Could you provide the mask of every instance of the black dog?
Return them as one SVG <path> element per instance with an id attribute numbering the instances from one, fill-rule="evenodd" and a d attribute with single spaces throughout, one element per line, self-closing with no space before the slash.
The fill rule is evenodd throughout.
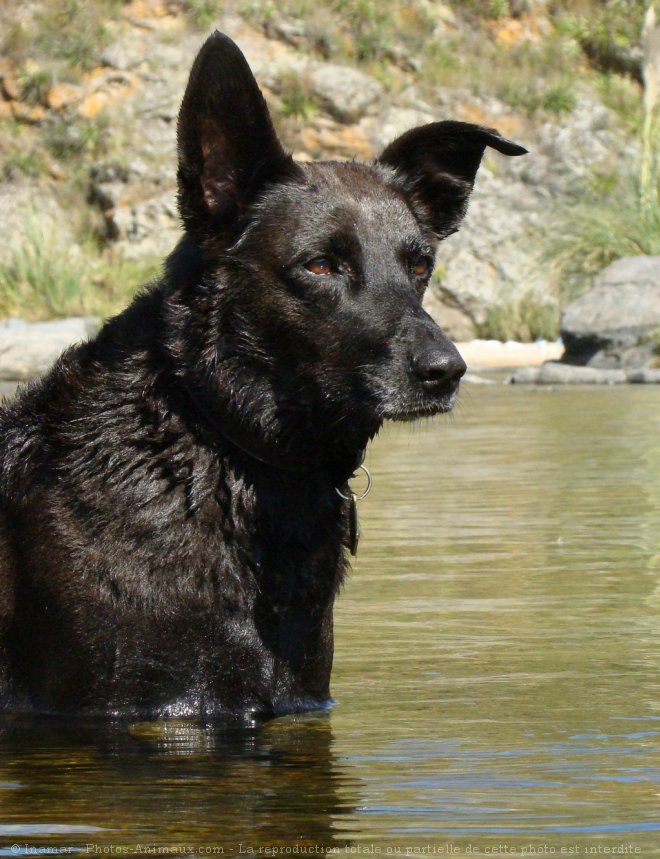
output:
<path id="1" fill-rule="evenodd" d="M 0 415 L 0 709 L 166 715 L 281 713 L 324 706 L 328 699 L 333 647 L 332 609 L 344 573 L 354 511 L 340 495 L 384 419 L 409 419 L 450 410 L 466 364 L 421 306 L 437 242 L 458 228 L 486 145 L 511 156 L 526 152 L 489 129 L 457 122 L 438 122 L 409 131 L 390 145 L 374 163 L 297 164 L 284 152 L 275 134 L 264 100 L 241 52 L 227 37 L 215 33 L 196 58 L 179 117 L 179 203 L 186 234 L 167 262 L 165 277 L 90 341 L 66 352 L 44 379 L 28 386 Z"/>

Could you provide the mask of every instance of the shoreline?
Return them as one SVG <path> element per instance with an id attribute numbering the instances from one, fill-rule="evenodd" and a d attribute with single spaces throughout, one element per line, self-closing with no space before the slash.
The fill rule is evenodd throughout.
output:
<path id="1" fill-rule="evenodd" d="M 558 361 L 564 353 L 564 346 L 559 342 L 540 341 L 532 343 L 476 339 L 471 341 L 457 342 L 455 345 L 468 366 L 468 372 L 498 369 L 514 370 L 526 367 L 540 367 L 545 361 Z"/>
<path id="2" fill-rule="evenodd" d="M 533 343 L 475 339 L 454 343 L 468 367 L 465 381 L 469 383 L 495 383 L 495 376 L 502 376 L 501 380 L 517 384 L 548 385 L 581 384 L 660 383 L 660 368 L 655 367 L 634 369 L 600 369 L 559 363 L 565 350 L 561 342 L 538 341 Z M 33 323 L 17 320 L 0 320 L 0 396 L 11 396 L 18 385 L 43 375 L 65 349 L 94 335 L 100 326 L 99 318 L 72 318 Z"/>

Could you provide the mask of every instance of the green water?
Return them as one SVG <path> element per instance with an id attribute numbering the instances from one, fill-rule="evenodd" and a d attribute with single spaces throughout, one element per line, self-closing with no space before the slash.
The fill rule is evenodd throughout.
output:
<path id="1" fill-rule="evenodd" d="M 352 576 L 337 604 L 333 712 L 278 720 L 257 728 L 232 728 L 181 723 L 122 726 L 4 719 L 0 730 L 0 855 L 26 855 L 55 847 L 86 855 L 209 855 L 266 855 L 295 846 L 314 856 L 334 848 L 343 855 L 521 856 L 660 855 L 660 723 L 658 610 L 660 606 L 660 390 L 653 387 L 535 389 L 465 386 L 460 406 L 451 419 L 387 430 L 367 458 L 374 477 L 373 493 L 361 504 L 363 538 Z"/>

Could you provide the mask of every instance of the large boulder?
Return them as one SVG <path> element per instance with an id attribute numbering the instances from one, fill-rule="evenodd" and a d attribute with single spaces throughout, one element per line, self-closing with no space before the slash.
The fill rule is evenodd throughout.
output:
<path id="1" fill-rule="evenodd" d="M 621 259 L 610 265 L 597 276 L 591 289 L 565 308 L 561 320 L 561 332 L 566 349 L 563 360 L 568 363 L 599 368 L 634 368 L 646 366 L 656 360 L 657 334 L 660 329 L 660 256 L 639 256 Z"/>
<path id="2" fill-rule="evenodd" d="M 344 122 L 356 122 L 378 103 L 383 95 L 383 89 L 379 82 L 370 76 L 350 67 L 331 64 L 319 64 L 308 72 L 308 83 L 311 90 L 328 112 L 338 120 Z"/>
<path id="3" fill-rule="evenodd" d="M 487 149 L 471 198 L 467 215 L 459 233 L 441 243 L 438 253 L 438 274 L 431 287 L 442 302 L 464 313 L 479 331 L 487 327 L 489 316 L 499 308 L 529 302 L 530 306 L 553 304 L 553 276 L 538 254 L 548 229 L 548 212 L 561 207 L 579 193 L 594 172 L 608 173 L 634 156 L 635 148 L 618 133 L 614 113 L 583 94 L 578 94 L 576 108 L 559 122 L 549 120 L 539 127 L 526 126 L 520 121 L 516 129 L 516 117 L 506 105 L 490 97 L 479 101 L 467 91 L 458 99 L 459 90 L 443 93 L 444 104 L 429 108 L 436 118 L 452 117 L 495 127 L 507 136 L 529 146 L 530 154 L 522 158 L 505 158 Z M 473 105 L 469 113 L 465 105 Z"/>
<path id="4" fill-rule="evenodd" d="M 599 369 L 591 367 L 570 365 L 555 361 L 547 361 L 540 367 L 523 367 L 516 371 L 511 378 L 511 382 L 517 384 L 530 384 L 563 385 L 569 384 L 606 385 L 623 383 L 629 380 L 625 371 L 621 369 Z M 652 380 L 644 378 L 637 381 L 648 382 Z"/>
<path id="5" fill-rule="evenodd" d="M 0 380 L 5 381 L 9 380 L 24 381 L 44 373 L 64 350 L 73 344 L 94 337 L 100 326 L 100 320 L 95 317 L 74 317 L 54 321 L 31 323 L 21 319 L 12 319 L 0 320 Z"/>

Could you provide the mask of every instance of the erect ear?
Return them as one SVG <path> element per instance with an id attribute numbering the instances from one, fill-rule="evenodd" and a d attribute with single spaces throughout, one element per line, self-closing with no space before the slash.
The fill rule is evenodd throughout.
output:
<path id="1" fill-rule="evenodd" d="M 216 32 L 207 39 L 194 62 L 178 118 L 178 177 L 179 207 L 185 226 L 194 231 L 231 222 L 243 206 L 249 203 L 265 182 L 296 169 L 291 158 L 284 151 L 277 137 L 264 99 L 245 58 L 234 42 L 223 34 Z"/>
<path id="2" fill-rule="evenodd" d="M 444 238 L 456 231 L 467 209 L 467 203 L 485 149 L 488 145 L 506 155 L 521 155 L 527 153 L 526 149 L 500 136 L 497 131 L 476 125 L 455 121 L 442 121 L 415 128 L 403 134 L 385 149 L 378 161 L 393 168 L 401 179 L 418 218 L 429 227 L 438 238 Z"/>

